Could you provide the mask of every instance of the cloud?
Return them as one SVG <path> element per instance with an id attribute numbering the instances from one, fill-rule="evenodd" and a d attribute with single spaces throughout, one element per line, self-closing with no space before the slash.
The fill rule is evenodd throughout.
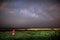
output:
<path id="1" fill-rule="evenodd" d="M 20 12 L 21 13 L 24 15 L 27 15 L 28 11 L 25 7 L 24 9 L 21 9 Z"/>
<path id="2" fill-rule="evenodd" d="M 31 16 L 35 18 L 39 17 L 36 13 L 32 13 L 32 15 Z"/>
<path id="3" fill-rule="evenodd" d="M 15 14 L 16 13 L 17 15 L 17 9 L 11 9 L 7 12 L 10 13 Z"/>
<path id="4" fill-rule="evenodd" d="M 54 5 L 49 7 L 48 10 L 49 11 L 58 10 L 60 5 L 56 4 Z"/>
<path id="5" fill-rule="evenodd" d="M 60 18 L 60 10 L 59 12 L 60 8 L 59 10 L 60 6 L 59 8 L 60 5 L 58 4 L 54 4 L 56 5 L 53 5 L 47 8 L 46 12 L 52 17 L 55 19 L 60 19 L 59 16 Z"/>

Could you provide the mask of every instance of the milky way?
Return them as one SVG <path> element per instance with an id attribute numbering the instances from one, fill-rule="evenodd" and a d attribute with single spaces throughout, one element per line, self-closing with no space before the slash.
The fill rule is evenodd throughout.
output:
<path id="1" fill-rule="evenodd" d="M 3 1 L 5 2 L 1 3 L 0 8 L 0 18 L 1 22 L 0 20 L 1 23 L 0 23 L 2 27 L 7 26 L 5 27 L 10 27 L 10 26 L 14 27 L 19 28 L 32 27 L 57 27 L 58 26 L 59 28 L 60 24 L 59 26 L 60 21 L 59 23 L 60 17 L 59 6 L 60 6 L 58 2 L 56 0 L 54 1 L 55 0 L 51 1 L 53 0 L 49 1 L 51 0 L 47 1 L 42 1 L 40 0 L 41 1 L 37 0 L 33 1 L 35 0 L 31 1 L 25 0 L 26 1 L 23 0 L 21 1 Z M 15 26 L 13 26 L 13 25 L 14 25 Z"/>

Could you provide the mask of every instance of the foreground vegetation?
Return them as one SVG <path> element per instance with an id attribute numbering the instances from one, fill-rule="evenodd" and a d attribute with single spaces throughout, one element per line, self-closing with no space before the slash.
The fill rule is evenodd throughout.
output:
<path id="1" fill-rule="evenodd" d="M 60 36 L 60 31 L 55 31 L 51 30 L 53 31 L 16 31 L 16 33 L 13 37 L 13 34 L 12 36 L 10 31 L 0 31 L 0 40 L 58 40 Z"/>

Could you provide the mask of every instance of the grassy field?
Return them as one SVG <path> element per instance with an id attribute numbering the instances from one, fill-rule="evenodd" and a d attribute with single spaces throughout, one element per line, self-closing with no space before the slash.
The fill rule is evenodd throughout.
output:
<path id="1" fill-rule="evenodd" d="M 56 40 L 60 39 L 59 36 L 60 38 L 60 31 L 52 31 L 54 30 L 48 31 L 38 31 L 34 30 L 36 31 L 16 31 L 16 33 L 13 37 L 13 35 L 11 35 L 11 31 L 0 31 L 0 40 Z"/>

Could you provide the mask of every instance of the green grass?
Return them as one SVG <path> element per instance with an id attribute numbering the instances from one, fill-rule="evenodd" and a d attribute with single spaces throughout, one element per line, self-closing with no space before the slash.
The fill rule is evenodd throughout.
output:
<path id="1" fill-rule="evenodd" d="M 53 31 L 16 31 L 16 33 L 13 37 L 13 35 L 11 35 L 11 31 L 3 31 L 5 32 L 0 31 L 0 40 L 58 40 L 58 39 L 60 36 L 60 31 L 55 31 L 51 30 Z"/>

